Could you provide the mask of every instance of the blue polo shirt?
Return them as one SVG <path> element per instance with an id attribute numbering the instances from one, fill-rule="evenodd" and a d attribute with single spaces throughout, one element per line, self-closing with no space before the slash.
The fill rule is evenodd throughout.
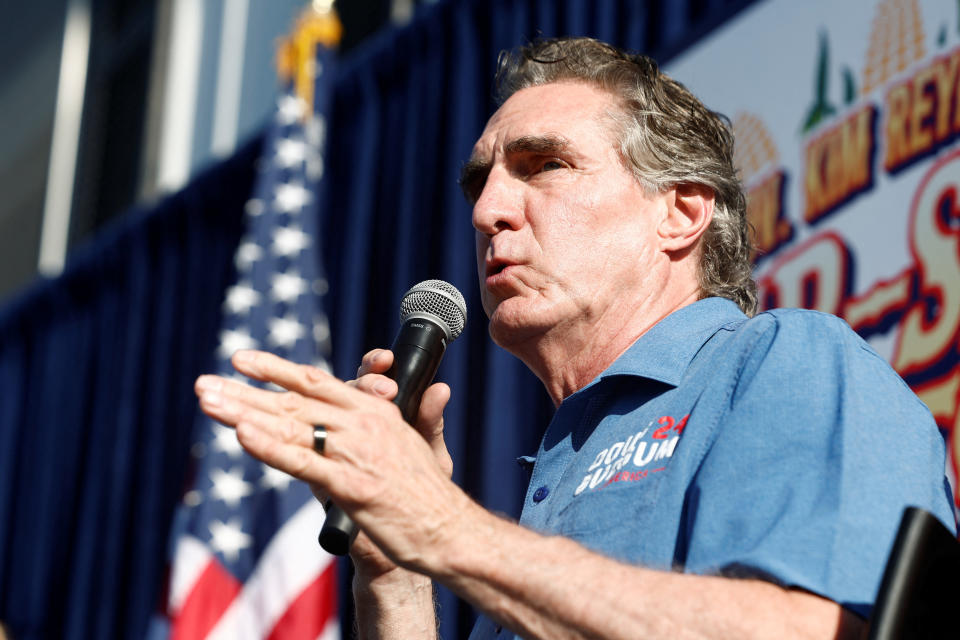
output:
<path id="1" fill-rule="evenodd" d="M 886 362 L 839 318 L 808 310 L 773 310 L 749 319 L 731 301 L 712 297 L 680 309 L 654 326 L 595 380 L 564 400 L 548 427 L 536 456 L 520 522 L 529 528 L 574 539 L 589 548 L 631 564 L 688 573 L 760 578 L 820 594 L 868 618 L 904 507 L 914 505 L 929 510 L 954 531 L 950 491 L 944 476 L 946 447 L 931 414 Z M 471 638 L 514 637 L 481 616 Z"/>

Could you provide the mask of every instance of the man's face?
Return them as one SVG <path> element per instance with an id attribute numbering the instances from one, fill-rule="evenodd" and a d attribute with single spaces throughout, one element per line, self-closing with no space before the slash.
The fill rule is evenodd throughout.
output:
<path id="1" fill-rule="evenodd" d="M 473 214 L 481 295 L 494 341 L 505 347 L 539 336 L 552 329 L 580 331 L 600 327 L 609 313 L 628 313 L 655 291 L 656 223 L 665 206 L 662 196 L 647 198 L 639 184 L 624 166 L 615 145 L 612 121 L 605 115 L 615 108 L 610 94 L 582 83 L 559 83 L 524 89 L 511 96 L 489 121 L 463 172 L 464 191 L 475 201 Z"/>

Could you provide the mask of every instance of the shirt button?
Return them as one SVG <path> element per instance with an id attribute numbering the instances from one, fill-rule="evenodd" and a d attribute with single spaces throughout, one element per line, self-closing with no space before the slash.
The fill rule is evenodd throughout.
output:
<path id="1" fill-rule="evenodd" d="M 533 497 L 534 502 L 538 503 L 545 499 L 549 493 L 549 489 L 545 486 L 541 486 L 534 492 Z"/>

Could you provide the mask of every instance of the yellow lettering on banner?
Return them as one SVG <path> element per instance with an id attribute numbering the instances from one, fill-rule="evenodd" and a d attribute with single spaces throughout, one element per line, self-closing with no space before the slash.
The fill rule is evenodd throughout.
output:
<path id="1" fill-rule="evenodd" d="M 814 222 L 851 196 L 867 188 L 872 183 L 872 165 L 871 160 L 874 143 L 873 125 L 875 110 L 874 105 L 865 105 L 849 115 L 838 125 L 826 131 L 807 145 L 805 167 L 806 204 L 804 215 L 807 222 Z"/>
<path id="2" fill-rule="evenodd" d="M 960 132 L 960 47 L 947 55 L 937 58 L 905 80 L 894 86 L 888 91 L 885 104 L 886 122 L 884 127 L 886 146 L 884 157 L 884 167 L 888 172 L 892 172 L 935 148 L 939 144 Z"/>
<path id="3" fill-rule="evenodd" d="M 812 238 L 781 257 L 758 282 L 763 298 L 771 298 L 775 307 L 801 307 L 841 315 L 845 294 L 849 287 L 848 260 L 848 251 L 842 239 L 834 233 L 826 232 Z"/>
<path id="4" fill-rule="evenodd" d="M 950 116 L 953 106 L 960 97 L 960 93 L 957 93 L 958 85 L 958 73 L 960 73 L 960 50 L 956 50 L 948 57 L 939 59 L 934 65 L 936 86 L 937 103 L 938 107 L 936 115 L 935 136 L 938 142 L 943 141 L 952 133 Z M 960 118 L 960 113 L 954 116 Z"/>
<path id="5" fill-rule="evenodd" d="M 871 157 L 874 144 L 874 135 L 873 124 L 875 113 L 874 105 L 869 105 L 859 110 L 846 120 L 841 128 L 842 134 L 844 190 L 843 197 L 865 188 L 870 184 L 872 177 Z"/>
<path id="6" fill-rule="evenodd" d="M 824 138 L 816 138 L 807 144 L 805 152 L 805 205 L 804 218 L 808 220 L 816 218 L 819 212 L 827 208 L 824 204 L 827 200 L 825 181 L 825 167 Z"/>
<path id="7" fill-rule="evenodd" d="M 910 85 L 908 80 L 906 83 L 895 86 L 888 92 L 885 106 L 886 120 L 885 134 L 886 146 L 886 152 L 884 160 L 885 170 L 890 171 L 906 162 L 912 156 L 908 135 L 907 119 L 910 111 Z"/>
<path id="8" fill-rule="evenodd" d="M 791 238 L 793 234 L 792 224 L 784 217 L 782 192 L 783 184 L 785 177 L 783 171 L 776 171 L 748 190 L 747 197 L 747 217 L 755 232 L 754 247 L 755 252 L 762 255 L 771 253 Z"/>
<path id="9" fill-rule="evenodd" d="M 933 83 L 934 75 L 934 66 L 921 69 L 914 77 L 912 83 L 912 107 L 910 117 L 910 149 L 913 154 L 921 153 L 933 145 L 933 122 L 932 117 L 935 106 L 935 95 Z"/>
<path id="10" fill-rule="evenodd" d="M 955 152 L 933 166 L 921 182 L 914 200 L 914 207 L 911 213 L 911 251 L 918 262 L 918 271 L 921 278 L 916 302 L 908 309 L 901 324 L 893 362 L 895 368 L 904 376 L 935 364 L 951 350 L 955 349 L 960 329 L 960 226 L 955 223 L 960 220 L 960 152 Z M 931 300 L 936 304 L 933 310 L 927 308 Z"/>

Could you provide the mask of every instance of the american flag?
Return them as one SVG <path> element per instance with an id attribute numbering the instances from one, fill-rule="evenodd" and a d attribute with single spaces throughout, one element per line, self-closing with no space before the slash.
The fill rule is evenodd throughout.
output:
<path id="1" fill-rule="evenodd" d="M 176 515 L 168 604 L 170 638 L 340 638 L 337 616 L 335 562 L 316 543 L 324 513 L 306 485 L 257 461 L 243 451 L 232 430 L 201 416 L 195 433 L 193 482 Z M 322 151 L 325 135 L 324 105 L 329 102 L 329 87 L 323 89 L 330 53 L 320 49 L 317 56 L 317 107 L 309 119 L 306 103 L 290 91 L 279 98 L 275 118 L 266 139 L 253 196 L 245 206 L 246 232 L 236 251 L 237 282 L 227 291 L 216 361 L 219 375 L 236 376 L 228 360 L 237 349 L 260 348 L 297 362 L 310 362 L 328 369 L 329 331 L 321 302 L 327 286 L 319 263 L 317 192 L 323 173 Z"/>

